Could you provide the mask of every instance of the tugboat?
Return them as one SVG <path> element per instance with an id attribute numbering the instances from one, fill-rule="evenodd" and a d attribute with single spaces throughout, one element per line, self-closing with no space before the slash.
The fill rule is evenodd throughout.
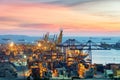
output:
<path id="1" fill-rule="evenodd" d="M 111 38 L 102 38 L 102 40 L 111 40 Z"/>
<path id="2" fill-rule="evenodd" d="M 119 50 L 120 50 L 120 41 L 119 41 L 114 45 L 114 49 Z"/>

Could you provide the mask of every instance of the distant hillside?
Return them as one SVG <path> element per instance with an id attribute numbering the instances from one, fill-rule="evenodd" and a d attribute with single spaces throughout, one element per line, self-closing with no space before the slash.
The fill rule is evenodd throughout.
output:
<path id="1" fill-rule="evenodd" d="M 24 35 L 0 35 L 0 43 L 6 43 L 9 38 L 9 41 L 13 41 L 17 43 L 22 42 L 30 43 L 37 40 L 41 39 L 43 37 L 26 36 Z M 73 36 L 67 36 L 63 37 L 63 42 L 70 38 L 73 39 L 75 39 L 80 42 L 87 42 L 88 40 L 92 40 L 94 42 L 104 42 L 111 43 L 118 42 L 120 39 L 120 37 L 83 37 L 77 36 L 79 37 Z M 50 35 L 51 38 L 53 38 L 53 35 Z M 21 41 L 24 40 L 26 41 Z"/>
<path id="2" fill-rule="evenodd" d="M 0 35 L 0 43 L 4 43 L 8 41 L 21 42 L 19 41 L 32 42 L 36 40 L 39 40 L 41 38 L 39 37 L 34 37 L 22 35 Z"/>

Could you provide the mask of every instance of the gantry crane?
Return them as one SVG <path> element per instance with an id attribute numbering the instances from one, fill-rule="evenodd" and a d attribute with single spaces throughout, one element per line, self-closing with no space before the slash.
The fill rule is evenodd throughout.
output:
<path id="1" fill-rule="evenodd" d="M 78 50 L 85 51 L 85 49 L 87 54 L 88 52 L 89 56 L 89 60 L 90 62 L 88 63 L 92 64 L 92 50 L 110 50 L 110 48 L 104 48 L 100 47 L 100 45 L 94 42 L 91 41 L 93 40 L 89 40 L 85 43 L 84 43 L 81 45 L 75 48 L 71 48 L 71 50 Z"/>
<path id="2" fill-rule="evenodd" d="M 51 41 L 49 37 L 49 33 L 48 33 L 44 36 L 42 40 L 37 41 L 37 44 L 33 46 L 34 48 L 33 52 L 34 56 L 30 56 L 30 58 L 34 57 L 35 55 L 36 59 L 34 59 L 38 61 L 42 63 L 40 64 L 45 64 L 46 66 L 44 67 L 47 67 L 49 69 L 48 67 L 50 67 L 50 70 L 53 70 L 53 62 L 59 60 L 60 60 L 63 55 L 61 54 L 60 53 L 56 46 L 56 45 L 61 43 L 62 41 L 62 37 L 63 33 L 62 35 L 63 31 L 61 30 L 59 35 L 58 38 L 54 39 Z M 30 64 L 35 62 L 33 61 L 35 60 L 28 60 L 28 61 Z M 38 68 L 38 65 L 37 66 Z"/>

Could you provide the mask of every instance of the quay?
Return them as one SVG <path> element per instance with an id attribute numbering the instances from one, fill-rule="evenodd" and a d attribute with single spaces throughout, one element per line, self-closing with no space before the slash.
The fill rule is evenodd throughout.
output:
<path id="1" fill-rule="evenodd" d="M 88 40 L 86 43 L 82 44 L 78 41 L 74 39 L 69 39 L 64 42 L 62 42 L 63 32 L 61 29 L 59 36 L 57 38 L 55 35 L 52 39 L 50 38 L 48 33 L 43 36 L 43 39 L 38 40 L 33 44 L 19 44 L 12 42 L 0 45 L 0 74 L 0 80 L 7 80 L 9 77 L 10 79 L 9 80 L 30 80 L 31 77 L 34 80 L 79 80 L 105 80 L 120 79 L 120 64 L 108 64 L 104 65 L 100 64 L 93 64 L 92 61 L 93 56 L 92 55 L 92 51 L 95 50 L 109 50 L 110 48 L 106 47 L 108 48 L 103 47 L 100 45 L 95 43 L 91 40 Z"/>

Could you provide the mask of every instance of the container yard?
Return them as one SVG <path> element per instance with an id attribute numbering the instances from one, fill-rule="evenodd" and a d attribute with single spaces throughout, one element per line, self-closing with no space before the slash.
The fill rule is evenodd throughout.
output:
<path id="1" fill-rule="evenodd" d="M 103 79 L 101 80 L 119 79 L 120 77 L 120 64 L 105 64 L 107 65 L 100 64 L 96 64 L 92 62 L 92 51 L 95 50 L 110 50 L 110 48 L 105 48 L 99 44 L 96 43 L 91 40 L 89 40 L 85 43 L 81 43 L 75 39 L 69 39 L 64 42 L 62 41 L 63 35 L 63 31 L 61 30 L 58 37 L 56 37 L 50 38 L 48 33 L 44 35 L 42 39 L 38 40 L 33 44 L 18 44 L 11 41 L 11 42 L 5 44 L 1 44 L 0 47 L 0 72 L 0 79 L 6 79 L 10 78 L 13 80 L 57 80 L 62 79 L 60 80 L 67 79 L 77 80 L 81 79 L 83 80 L 85 79 L 90 80 L 94 80 Z"/>

